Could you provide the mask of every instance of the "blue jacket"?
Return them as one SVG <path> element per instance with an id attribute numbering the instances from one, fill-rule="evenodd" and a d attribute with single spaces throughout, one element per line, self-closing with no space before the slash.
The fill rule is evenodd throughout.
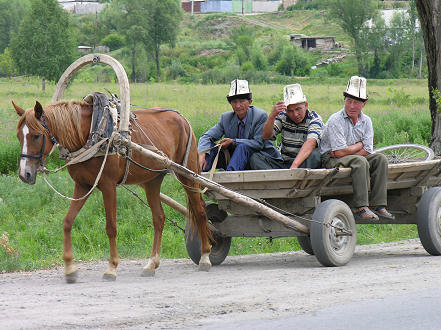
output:
<path id="1" fill-rule="evenodd" d="M 237 138 L 239 120 L 234 111 L 226 112 L 222 114 L 219 122 L 200 137 L 198 145 L 198 152 L 201 152 L 211 147 L 217 141 L 224 137 L 235 139 L 237 144 L 243 143 L 249 146 L 255 152 L 262 151 L 272 158 L 281 159 L 281 156 L 279 152 L 274 146 L 271 140 L 263 140 L 262 135 L 263 127 L 268 117 L 267 113 L 263 110 L 254 106 L 250 106 L 247 114 L 244 134 L 248 138 L 240 139 Z"/>

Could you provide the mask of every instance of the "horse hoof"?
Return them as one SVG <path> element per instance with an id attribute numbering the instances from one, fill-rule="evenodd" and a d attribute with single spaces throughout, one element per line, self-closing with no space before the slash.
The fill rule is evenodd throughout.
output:
<path id="1" fill-rule="evenodd" d="M 144 268 L 141 274 L 141 277 L 154 277 L 155 275 L 155 270 L 147 269 L 149 268 Z"/>
<path id="2" fill-rule="evenodd" d="M 104 273 L 106 274 L 103 274 L 102 280 L 104 281 L 113 282 L 111 281 L 116 281 L 116 275 L 112 274 Z"/>
<path id="3" fill-rule="evenodd" d="M 210 270 L 211 266 L 211 264 L 205 263 L 199 263 L 199 271 L 204 271 L 208 272 Z"/>
<path id="4" fill-rule="evenodd" d="M 65 274 L 65 278 L 66 282 L 70 284 L 72 283 L 76 283 L 78 276 L 78 270 L 75 270 L 74 272 L 67 274 Z"/>

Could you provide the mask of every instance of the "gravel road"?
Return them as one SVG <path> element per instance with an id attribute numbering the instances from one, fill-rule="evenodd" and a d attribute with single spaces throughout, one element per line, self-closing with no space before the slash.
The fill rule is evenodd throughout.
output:
<path id="1" fill-rule="evenodd" d="M 228 257 L 222 265 L 213 268 L 208 272 L 198 272 L 196 266 L 188 259 L 163 260 L 154 278 L 145 278 L 138 276 L 146 260 L 121 260 L 117 282 L 102 282 L 101 277 L 106 267 L 106 261 L 79 264 L 80 276 L 77 284 L 65 284 L 62 268 L 27 272 L 0 274 L 0 329 L 38 329 L 89 328 L 98 329 L 183 328 L 206 327 L 238 321 L 268 319 L 306 314 L 324 308 L 354 301 L 392 296 L 424 289 L 439 287 L 441 283 L 441 258 L 428 255 L 422 247 L 418 239 L 406 241 L 357 247 L 353 258 L 348 265 L 336 268 L 322 267 L 315 258 L 301 251 L 296 252 Z"/>

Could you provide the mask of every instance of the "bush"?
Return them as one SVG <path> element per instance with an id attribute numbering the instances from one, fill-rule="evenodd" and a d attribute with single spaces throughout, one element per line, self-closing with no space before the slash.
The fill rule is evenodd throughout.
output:
<path id="1" fill-rule="evenodd" d="M 298 0 L 296 4 L 288 6 L 286 10 L 288 11 L 301 10 L 314 10 L 326 8 L 326 4 L 327 3 L 322 0 Z"/>
<path id="2" fill-rule="evenodd" d="M 253 63 L 251 61 L 247 61 L 243 63 L 241 67 L 241 71 L 242 73 L 244 72 L 253 71 L 254 69 Z"/>
<path id="3" fill-rule="evenodd" d="M 276 71 L 284 75 L 299 76 L 304 76 L 308 74 L 310 70 L 310 66 L 309 61 L 307 57 L 300 49 L 294 48 L 296 46 L 289 46 L 284 48 L 282 54 L 281 59 L 277 63 L 275 67 Z"/>
<path id="4" fill-rule="evenodd" d="M 257 70 L 262 71 L 266 69 L 267 65 L 267 61 L 260 48 L 256 47 L 254 47 L 251 51 L 251 61 L 254 66 Z"/>
<path id="5" fill-rule="evenodd" d="M 411 111 L 407 112 L 401 111 L 391 111 L 380 115 L 372 116 L 374 131 L 374 143 L 378 149 L 379 147 L 396 144 L 409 143 L 413 143 L 425 145 L 429 145 L 431 137 L 431 123 L 430 114 L 425 111 Z"/>
<path id="6" fill-rule="evenodd" d="M 125 42 L 125 38 L 122 36 L 116 33 L 112 33 L 103 38 L 101 42 L 101 43 L 109 47 L 111 51 L 118 49 L 124 46 Z"/>
<path id="7" fill-rule="evenodd" d="M 0 150 L 0 174 L 10 174 L 17 171 L 18 167 L 18 163 L 20 155 L 20 146 L 17 139 L 16 141 L 7 143 L 8 144 L 2 144 Z"/>
<path id="8" fill-rule="evenodd" d="M 166 73 L 167 79 L 175 80 L 176 79 L 181 76 L 186 76 L 185 71 L 180 61 L 174 59 L 168 67 L 167 66 Z"/>

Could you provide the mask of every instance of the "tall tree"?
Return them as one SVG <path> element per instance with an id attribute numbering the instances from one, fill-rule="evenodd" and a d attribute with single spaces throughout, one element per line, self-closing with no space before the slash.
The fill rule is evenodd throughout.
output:
<path id="1" fill-rule="evenodd" d="M 441 120 L 434 95 L 434 90 L 441 90 L 441 23 L 441 0 L 416 0 L 416 7 L 419 15 L 421 28 L 422 29 L 427 57 L 428 75 L 429 99 L 429 105 L 432 123 L 432 137 L 430 145 L 437 155 L 441 155 Z"/>
<path id="2" fill-rule="evenodd" d="M 146 32 L 146 20 L 142 9 L 144 0 L 115 0 L 111 2 L 111 6 L 106 9 L 102 12 L 101 17 L 104 17 L 107 23 L 104 25 L 109 25 L 109 22 L 113 22 L 117 31 L 125 37 L 127 47 L 129 48 L 131 61 L 131 72 L 130 77 L 132 82 L 136 82 L 137 73 L 136 56 L 139 45 L 143 45 L 144 36 Z"/>
<path id="3" fill-rule="evenodd" d="M 142 0 L 146 4 L 143 8 L 145 11 L 148 24 L 147 25 L 147 32 L 144 36 L 147 49 L 152 51 L 156 66 L 157 76 L 160 77 L 160 44 L 167 43 L 172 46 L 174 46 L 178 34 L 180 30 L 180 24 L 183 18 L 183 11 L 181 7 L 181 1 L 177 0 Z"/>
<path id="4" fill-rule="evenodd" d="M 18 32 L 18 28 L 20 23 L 25 16 L 26 11 L 29 6 L 29 0 L 17 0 L 13 1 L 7 0 L 0 0 L 0 53 L 4 51 L 8 47 L 13 34 Z"/>
<path id="5" fill-rule="evenodd" d="M 118 33 L 124 34 L 131 50 L 132 56 L 132 81 L 134 77 L 135 63 L 136 58 L 135 54 L 137 46 L 141 43 L 145 48 L 148 54 L 152 54 L 156 65 L 157 76 L 160 77 L 160 48 L 163 43 L 167 43 L 173 46 L 176 40 L 180 27 L 180 23 L 183 18 L 183 12 L 181 8 L 181 2 L 178 0 L 112 0 L 111 7 L 119 13 L 119 18 L 116 18 L 118 29 Z"/>
<path id="6" fill-rule="evenodd" d="M 329 18 L 337 23 L 353 39 L 354 45 L 354 49 L 357 61 L 359 74 L 365 75 L 365 68 L 363 64 L 362 51 L 363 46 L 361 43 L 361 32 L 364 25 L 377 14 L 376 2 L 372 0 L 328 0 L 328 12 Z"/>
<path id="7" fill-rule="evenodd" d="M 31 8 L 29 14 L 25 17 L 20 25 L 18 34 L 11 40 L 11 53 L 20 73 L 30 75 L 36 75 L 42 77 L 42 89 L 45 90 L 45 79 L 54 81 L 58 79 L 66 68 L 71 64 L 74 58 L 75 48 L 70 22 L 68 14 L 62 9 L 56 0 L 31 0 Z"/>

